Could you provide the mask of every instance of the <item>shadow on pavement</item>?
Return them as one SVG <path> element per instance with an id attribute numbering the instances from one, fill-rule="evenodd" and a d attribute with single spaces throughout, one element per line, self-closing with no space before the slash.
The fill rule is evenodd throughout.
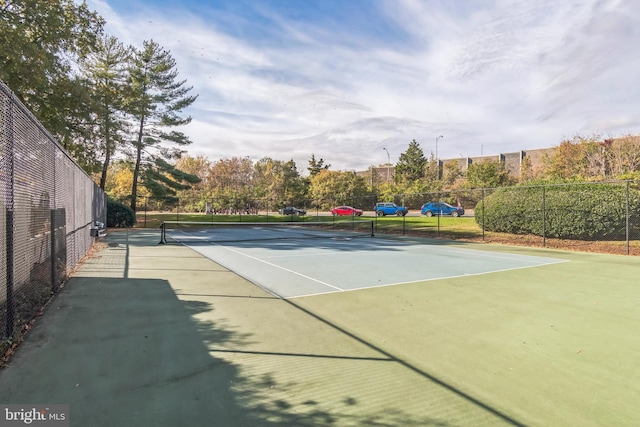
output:
<path id="1" fill-rule="evenodd" d="M 317 387 L 308 393 L 304 371 L 292 376 L 287 367 L 311 367 L 315 362 L 359 364 L 365 373 L 377 364 L 389 364 L 388 358 L 371 352 L 352 354 L 352 349 L 323 351 L 315 347 L 306 352 L 294 347 L 281 348 L 276 335 L 269 340 L 233 319 L 215 313 L 230 300 L 246 303 L 253 309 L 264 308 L 264 304 L 277 305 L 276 310 L 286 310 L 289 304 L 264 294 L 247 296 L 242 292 L 227 292 L 223 278 L 218 278 L 207 269 L 211 262 L 200 257 L 204 267 L 201 272 L 211 284 L 212 293 L 208 296 L 199 289 L 191 289 L 186 278 L 179 282 L 173 274 L 170 280 L 154 277 L 130 277 L 145 275 L 144 260 L 160 256 L 154 250 L 153 233 L 112 233 L 94 257 L 89 259 L 52 302 L 7 367 L 0 372 L 0 403 L 69 404 L 71 426 L 323 426 L 364 425 L 387 426 L 447 426 L 448 422 L 395 409 L 370 408 L 361 396 L 351 395 L 348 387 L 338 396 L 325 395 Z M 183 246 L 165 252 L 167 270 L 175 264 L 178 276 L 182 275 L 175 259 L 189 259 L 193 253 Z M 330 375 L 325 365 L 312 375 Z M 332 390 L 342 390 L 345 385 L 338 382 Z M 150 250 L 132 254 L 134 247 Z M 296 395 L 315 395 L 300 401 Z M 266 320 L 270 313 L 258 314 Z M 251 315 L 237 312 L 238 317 Z M 245 284 L 255 292 L 253 285 Z"/>

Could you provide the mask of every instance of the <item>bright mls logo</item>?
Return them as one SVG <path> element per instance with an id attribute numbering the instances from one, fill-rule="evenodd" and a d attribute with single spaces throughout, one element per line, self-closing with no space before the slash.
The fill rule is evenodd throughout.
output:
<path id="1" fill-rule="evenodd" d="M 43 427 L 51 426 L 54 427 L 69 427 L 69 405 L 38 405 L 0 404 L 0 427 L 10 426 L 29 425 Z"/>

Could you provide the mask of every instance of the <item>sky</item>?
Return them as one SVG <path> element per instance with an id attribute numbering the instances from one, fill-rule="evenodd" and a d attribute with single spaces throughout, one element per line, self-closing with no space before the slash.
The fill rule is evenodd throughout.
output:
<path id="1" fill-rule="evenodd" d="M 607 138 L 640 133 L 640 56 L 637 52 L 640 35 L 640 1 L 634 0 L 171 0 L 87 0 L 88 5 L 107 20 L 105 32 L 140 49 L 144 40 L 154 40 L 174 56 L 180 76 L 199 98 L 184 113 L 193 119 L 183 130 L 193 142 L 187 149 L 190 156 L 202 155 L 213 161 L 235 157 L 249 157 L 253 162 L 265 157 L 285 161 L 293 159 L 303 173 L 312 155 L 330 165 L 332 170 L 359 171 L 391 161 L 394 165 L 413 139 L 417 141 L 425 154 L 443 159 L 494 155 L 555 146 L 577 135 Z"/>

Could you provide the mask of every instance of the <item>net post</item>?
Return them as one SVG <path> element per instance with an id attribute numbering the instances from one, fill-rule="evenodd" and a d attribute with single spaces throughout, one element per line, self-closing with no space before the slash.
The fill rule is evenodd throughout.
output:
<path id="1" fill-rule="evenodd" d="M 371 232 L 370 236 L 373 237 L 375 237 L 374 230 L 374 221 L 371 221 Z"/>
<path id="2" fill-rule="evenodd" d="M 166 239 L 165 222 L 163 222 L 160 227 L 161 233 L 160 240 L 159 244 L 166 244 Z"/>

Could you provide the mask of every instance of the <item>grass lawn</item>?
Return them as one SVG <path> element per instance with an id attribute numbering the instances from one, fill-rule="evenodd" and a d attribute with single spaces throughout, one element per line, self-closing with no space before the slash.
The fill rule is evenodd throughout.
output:
<path id="1" fill-rule="evenodd" d="M 474 218 L 470 217 L 424 217 L 420 216 L 392 217 L 375 217 L 376 230 L 381 233 L 408 234 L 419 235 L 433 237 L 463 238 L 467 237 L 482 237 L 482 230 L 476 223 Z"/>
<path id="2" fill-rule="evenodd" d="M 455 218 L 446 216 L 440 217 L 409 216 L 401 217 L 392 216 L 378 217 L 371 213 L 358 217 L 333 217 L 327 212 L 314 212 L 302 217 L 294 216 L 283 216 L 276 213 L 253 215 L 240 214 L 232 215 L 209 215 L 201 213 L 169 213 L 138 213 L 135 228 L 159 228 L 163 221 L 230 222 L 294 222 L 333 221 L 343 223 L 347 223 L 355 221 L 373 221 L 375 233 L 473 241 L 479 242 L 573 250 L 577 251 L 618 254 L 640 255 L 640 240 L 631 240 L 628 246 L 626 241 L 592 241 L 544 238 L 536 235 L 516 235 L 486 231 L 484 233 L 473 217 L 461 217 Z"/>

